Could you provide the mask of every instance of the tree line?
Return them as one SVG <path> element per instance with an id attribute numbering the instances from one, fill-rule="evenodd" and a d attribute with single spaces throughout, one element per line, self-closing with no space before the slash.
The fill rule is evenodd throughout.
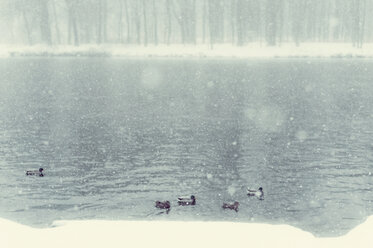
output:
<path id="1" fill-rule="evenodd" d="M 60 45 L 67 44 L 78 46 L 82 44 L 136 44 L 146 46 L 150 44 L 210 44 L 229 43 L 240 46 L 253 42 L 258 42 L 271 46 L 279 45 L 284 42 L 294 42 L 297 46 L 303 42 L 341 42 L 350 43 L 357 47 L 362 47 L 364 42 L 372 42 L 373 38 L 373 6 L 373 0 L 0 0 L 0 19 L 3 29 L 3 33 L 7 33 L 8 40 L 12 43 Z"/>

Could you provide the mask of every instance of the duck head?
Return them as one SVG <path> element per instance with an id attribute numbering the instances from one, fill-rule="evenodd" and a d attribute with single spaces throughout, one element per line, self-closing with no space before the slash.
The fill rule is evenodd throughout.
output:
<path id="1" fill-rule="evenodd" d="M 42 173 L 43 169 L 44 168 L 39 168 L 39 172 Z"/>

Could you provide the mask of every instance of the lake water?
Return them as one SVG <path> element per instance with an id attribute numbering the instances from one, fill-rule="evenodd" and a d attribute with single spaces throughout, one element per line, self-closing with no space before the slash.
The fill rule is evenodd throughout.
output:
<path id="1" fill-rule="evenodd" d="M 318 59 L 232 60 L 196 60 L 162 59 L 137 60 L 90 58 L 16 58 L 0 60 L 0 216 L 33 226 L 44 227 L 59 219 L 166 220 L 185 220 L 259 222 L 294 225 L 318 236 L 334 236 L 346 233 L 373 213 L 373 60 Z M 177 196 L 194 194 L 197 199 L 197 206 L 179 207 L 176 201 Z M 263 187 L 266 195 L 263 201 L 246 196 L 246 186 L 254 188 Z M 169 214 L 161 214 L 154 206 L 155 200 L 171 200 L 172 209 Z M 240 201 L 239 212 L 225 211 L 220 207 L 224 201 Z M 45 168 L 45 177 L 27 177 L 24 170 Z"/>

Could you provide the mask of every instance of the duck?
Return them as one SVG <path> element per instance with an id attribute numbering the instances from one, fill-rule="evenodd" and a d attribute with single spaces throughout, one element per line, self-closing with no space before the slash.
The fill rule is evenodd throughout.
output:
<path id="1" fill-rule="evenodd" d="M 248 191 L 247 195 L 250 196 L 255 196 L 260 199 L 263 200 L 264 198 L 264 194 L 262 186 L 261 188 L 260 186 L 258 190 L 253 190 L 248 188 L 247 191 Z"/>
<path id="2" fill-rule="evenodd" d="M 166 209 L 165 213 L 168 214 L 171 209 L 170 207 L 171 207 L 170 203 L 169 201 L 165 201 L 161 202 L 162 201 L 156 201 L 155 206 L 157 208 L 162 209 Z M 165 212 L 161 212 L 158 214 L 162 214 Z"/>
<path id="3" fill-rule="evenodd" d="M 26 171 L 26 175 L 28 176 L 32 175 L 32 176 L 36 175 L 40 177 L 43 177 L 44 176 L 43 171 L 44 169 L 43 168 L 39 168 L 39 170 L 28 170 Z"/>
<path id="4" fill-rule="evenodd" d="M 194 195 L 189 196 L 191 197 L 178 197 L 178 204 L 183 206 L 188 205 L 195 205 L 196 203 L 196 199 Z"/>
<path id="5" fill-rule="evenodd" d="M 161 202 L 162 201 L 156 201 L 155 206 L 156 208 L 165 209 L 170 209 L 171 206 L 169 201 L 165 201 Z"/>
<path id="6" fill-rule="evenodd" d="M 237 213 L 238 211 L 239 202 L 235 201 L 234 203 L 223 203 L 222 208 L 224 209 L 228 209 L 235 210 Z"/>

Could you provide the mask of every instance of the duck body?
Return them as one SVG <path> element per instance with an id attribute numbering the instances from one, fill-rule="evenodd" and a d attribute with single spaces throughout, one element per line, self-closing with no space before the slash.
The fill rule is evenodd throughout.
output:
<path id="1" fill-rule="evenodd" d="M 238 211 L 239 204 L 236 200 L 234 203 L 223 203 L 222 208 L 224 209 L 228 209 L 235 210 L 237 213 Z"/>
<path id="2" fill-rule="evenodd" d="M 43 172 L 43 168 L 39 168 L 39 170 L 27 170 L 26 173 L 27 176 L 37 176 L 42 177 L 44 176 Z"/>
<path id="3" fill-rule="evenodd" d="M 189 196 L 191 197 L 178 197 L 178 204 L 182 206 L 191 205 L 195 205 L 196 203 L 196 199 L 194 195 Z"/>
<path id="4" fill-rule="evenodd" d="M 257 190 L 253 190 L 248 188 L 247 191 L 248 191 L 247 195 L 250 196 L 254 196 L 262 200 L 264 199 L 264 195 L 263 188 L 261 187 Z"/>

